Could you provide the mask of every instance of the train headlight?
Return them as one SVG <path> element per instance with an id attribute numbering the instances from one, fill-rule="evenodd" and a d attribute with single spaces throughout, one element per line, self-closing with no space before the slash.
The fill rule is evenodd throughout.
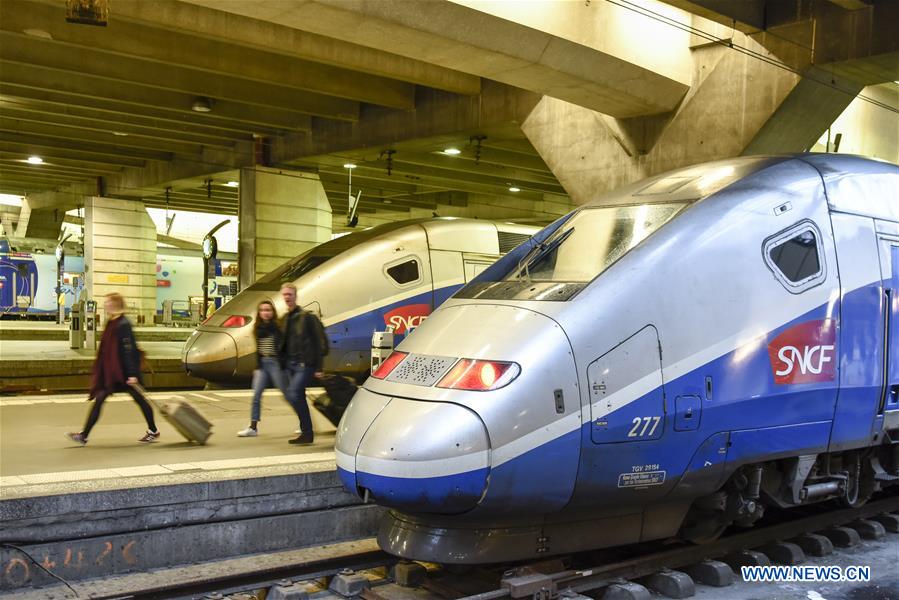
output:
<path id="1" fill-rule="evenodd" d="M 236 315 L 232 315 L 222 323 L 221 327 L 230 328 L 237 328 L 245 326 L 249 322 L 250 318 L 245 316 Z"/>
<path id="2" fill-rule="evenodd" d="M 437 387 L 472 391 L 489 391 L 503 387 L 508 384 L 518 376 L 521 368 L 515 363 L 509 362 L 491 361 L 468 359 L 461 359 L 437 385 Z"/>
<path id="3" fill-rule="evenodd" d="M 386 358 L 370 376 L 377 379 L 383 379 L 389 375 L 394 369 L 398 365 L 404 360 L 407 355 L 405 352 L 394 351 Z"/>

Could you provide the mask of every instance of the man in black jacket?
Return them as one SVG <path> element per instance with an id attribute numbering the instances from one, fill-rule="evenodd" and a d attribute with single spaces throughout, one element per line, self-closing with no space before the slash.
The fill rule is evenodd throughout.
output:
<path id="1" fill-rule="evenodd" d="M 300 432 L 298 437 L 291 439 L 288 443 L 305 445 L 312 444 L 314 439 L 310 411 L 306 399 L 306 387 L 313 377 L 320 377 L 324 355 L 327 344 L 322 324 L 314 314 L 304 311 L 297 306 L 297 289 L 295 285 L 288 283 L 282 286 L 281 293 L 289 311 L 284 318 L 284 333 L 281 346 L 281 354 L 285 361 L 285 370 L 289 378 L 287 398 L 299 416 L 300 422 Z"/>

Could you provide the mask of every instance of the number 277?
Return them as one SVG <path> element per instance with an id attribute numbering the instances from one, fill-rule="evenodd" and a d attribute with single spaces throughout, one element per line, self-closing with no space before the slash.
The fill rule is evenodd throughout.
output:
<path id="1" fill-rule="evenodd" d="M 660 416 L 646 416 L 644 417 L 636 417 L 632 420 L 633 426 L 629 432 L 627 437 L 637 437 L 652 436 L 657 428 L 661 418 Z"/>

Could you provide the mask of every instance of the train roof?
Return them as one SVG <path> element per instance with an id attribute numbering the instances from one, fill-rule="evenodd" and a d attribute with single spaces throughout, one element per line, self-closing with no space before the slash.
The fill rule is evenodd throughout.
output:
<path id="1" fill-rule="evenodd" d="M 899 166 L 888 162 L 853 155 L 829 154 L 804 154 L 796 157 L 815 168 L 820 174 L 827 190 L 828 204 L 831 210 L 899 222 Z"/>
<path id="2" fill-rule="evenodd" d="M 830 210 L 856 214 L 899 222 L 899 166 L 885 161 L 844 154 L 803 153 L 792 155 L 740 157 L 700 164 L 667 172 L 618 189 L 586 204 L 595 207 L 633 204 L 698 201 L 721 191 L 730 185 L 779 164 L 794 160 L 803 162 L 818 171 L 826 189 Z"/>

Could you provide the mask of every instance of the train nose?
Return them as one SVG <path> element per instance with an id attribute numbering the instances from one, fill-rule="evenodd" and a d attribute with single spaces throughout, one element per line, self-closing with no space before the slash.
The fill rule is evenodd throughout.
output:
<path id="1" fill-rule="evenodd" d="M 475 507 L 486 490 L 489 471 L 489 441 L 485 425 L 474 412 L 461 406 L 442 402 L 427 402 L 379 396 L 362 388 L 354 398 L 353 406 L 383 407 L 370 426 L 362 435 L 357 447 L 351 441 L 353 434 L 342 429 L 337 446 L 345 483 L 352 482 L 361 495 L 366 493 L 377 503 L 404 511 L 449 514 L 462 513 Z"/>
<path id="2" fill-rule="evenodd" d="M 193 376 L 213 381 L 228 379 L 235 374 L 237 366 L 237 349 L 234 339 L 226 333 L 202 331 L 197 330 L 193 333 L 186 343 L 182 355 L 182 360 L 186 371 Z"/>

